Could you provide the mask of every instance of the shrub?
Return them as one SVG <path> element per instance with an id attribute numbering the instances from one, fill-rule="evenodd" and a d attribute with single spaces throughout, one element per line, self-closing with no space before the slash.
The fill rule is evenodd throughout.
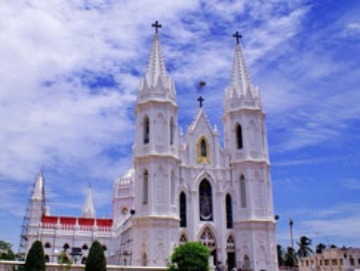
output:
<path id="1" fill-rule="evenodd" d="M 197 242 L 187 242 L 182 244 L 176 248 L 170 257 L 170 262 L 168 268 L 169 271 L 208 271 L 209 267 L 209 259 L 210 253 L 207 247 Z"/>
<path id="2" fill-rule="evenodd" d="M 25 263 L 25 270 L 28 271 L 45 271 L 46 267 L 45 266 L 45 258 L 43 246 L 41 242 L 42 241 L 36 240 L 32 245 L 32 246 L 27 255 Z"/>
<path id="3" fill-rule="evenodd" d="M 92 244 L 86 261 L 85 267 L 85 271 L 106 271 L 106 259 L 105 257 L 103 248 L 99 241 L 95 240 Z"/>

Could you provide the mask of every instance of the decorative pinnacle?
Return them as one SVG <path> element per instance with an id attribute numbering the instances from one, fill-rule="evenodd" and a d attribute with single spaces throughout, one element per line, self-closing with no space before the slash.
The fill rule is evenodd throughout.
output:
<path id="1" fill-rule="evenodd" d="M 155 21 L 155 23 L 151 25 L 151 26 L 155 28 L 155 33 L 158 34 L 158 28 L 161 28 L 162 27 L 161 23 L 160 25 L 158 21 Z"/>
<path id="2" fill-rule="evenodd" d="M 236 44 L 239 44 L 240 38 L 242 38 L 242 35 L 238 33 L 240 32 L 236 31 L 234 35 L 233 33 L 233 37 L 236 38 Z"/>

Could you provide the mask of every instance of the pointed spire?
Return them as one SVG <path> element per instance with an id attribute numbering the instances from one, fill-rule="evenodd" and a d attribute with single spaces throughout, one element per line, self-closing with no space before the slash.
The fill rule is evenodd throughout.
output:
<path id="1" fill-rule="evenodd" d="M 45 200 L 44 184 L 44 180 L 43 173 L 44 172 L 40 171 L 37 176 L 34 184 L 31 199 L 34 200 Z"/>
<path id="2" fill-rule="evenodd" d="M 157 32 L 154 34 L 154 38 L 151 52 L 147 69 L 146 75 L 147 81 L 150 86 L 156 86 L 159 80 L 168 77 L 162 53 L 159 34 Z"/>
<path id="3" fill-rule="evenodd" d="M 261 102 L 260 97 L 256 88 L 251 82 L 247 67 L 245 62 L 240 43 L 240 38 L 242 37 L 237 31 L 233 36 L 236 40 L 236 45 L 235 45 L 230 86 L 225 90 L 225 110 L 235 110 L 245 106 L 246 107 L 252 107 L 261 108 Z"/>
<path id="4" fill-rule="evenodd" d="M 138 96 L 138 102 L 142 102 L 145 100 L 156 98 L 157 99 L 165 99 L 175 103 L 176 97 L 175 85 L 172 79 L 168 74 L 166 68 L 162 52 L 158 30 L 162 26 L 156 21 L 152 26 L 156 28 L 156 32 L 155 32 L 151 51 L 148 64 L 146 73 L 145 78 L 140 81 Z"/>
<path id="5" fill-rule="evenodd" d="M 247 66 L 246 66 L 242 52 L 241 46 L 239 40 L 242 36 L 237 32 L 232 36 L 236 38 L 237 42 L 235 46 L 233 63 L 232 72 L 232 76 L 231 81 L 232 85 L 239 96 L 246 95 L 247 90 L 251 87 L 251 82 L 248 73 Z"/>
<path id="6" fill-rule="evenodd" d="M 92 189 L 91 185 L 89 185 L 86 196 L 84 204 L 82 210 L 82 217 L 87 218 L 94 218 L 95 216 L 95 211 L 93 202 Z"/>

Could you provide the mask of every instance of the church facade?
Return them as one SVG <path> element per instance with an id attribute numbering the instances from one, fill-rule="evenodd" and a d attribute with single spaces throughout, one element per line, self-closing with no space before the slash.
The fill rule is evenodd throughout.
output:
<path id="1" fill-rule="evenodd" d="M 171 253 L 176 246 L 187 241 L 197 241 L 207 246 L 211 253 L 213 263 L 226 266 L 229 270 L 234 267 L 246 270 L 277 270 L 275 231 L 269 157 L 265 121 L 259 90 L 251 82 L 242 53 L 238 32 L 234 36 L 238 40 L 235 46 L 231 80 L 224 94 L 224 147 L 219 143 L 219 133 L 216 127 L 210 124 L 202 106 L 185 133 L 179 128 L 175 84 L 167 71 L 161 48 L 159 33 L 155 32 L 147 71 L 140 81 L 135 108 L 135 136 L 133 150 L 133 167 L 125 175 L 114 182 L 112 203 L 113 207 L 112 217 L 107 219 L 96 218 L 90 189 L 88 192 L 81 217 L 51 216 L 46 210 L 44 200 L 44 177 L 40 174 L 37 178 L 30 202 L 29 223 L 26 236 L 28 241 L 27 250 L 34 239 L 39 239 L 43 242 L 48 261 L 56 261 L 56 254 L 60 251 L 68 251 L 80 261 L 85 259 L 92 241 L 96 239 L 102 242 L 109 264 L 144 266 L 165 266 Z"/>

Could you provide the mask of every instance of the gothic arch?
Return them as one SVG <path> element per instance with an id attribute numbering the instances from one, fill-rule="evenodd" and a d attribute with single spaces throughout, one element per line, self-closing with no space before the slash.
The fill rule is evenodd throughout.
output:
<path id="1" fill-rule="evenodd" d="M 239 183 L 240 201 L 240 207 L 243 208 L 247 208 L 247 183 L 244 175 L 242 174 L 241 174 L 239 179 Z"/>
<path id="2" fill-rule="evenodd" d="M 210 145 L 208 139 L 203 135 L 197 139 L 196 147 L 197 155 L 197 162 L 200 163 L 210 163 Z"/>
<path id="3" fill-rule="evenodd" d="M 199 187 L 199 212 L 200 218 L 199 216 L 200 221 L 213 221 L 213 197 L 212 186 L 210 182 L 205 178 L 200 182 Z"/>
<path id="4" fill-rule="evenodd" d="M 180 235 L 179 242 L 181 244 L 182 244 L 186 242 L 188 242 L 188 238 L 186 234 L 187 233 L 183 233 Z"/>
<path id="5" fill-rule="evenodd" d="M 215 249 L 216 249 L 217 243 L 216 233 L 213 227 L 212 226 L 207 224 L 206 226 L 205 224 L 199 232 L 199 234 L 198 238 L 199 242 L 208 247 L 211 251 Z"/>
<path id="6" fill-rule="evenodd" d="M 231 195 L 228 193 L 227 195 L 226 193 L 225 202 L 226 220 L 226 227 L 229 229 L 233 228 L 233 208 Z"/>
<path id="7" fill-rule="evenodd" d="M 236 143 L 237 149 L 242 149 L 243 147 L 243 136 L 242 127 L 240 123 L 238 123 L 236 124 L 235 133 Z"/>
<path id="8" fill-rule="evenodd" d="M 170 145 L 173 145 L 174 143 L 175 130 L 175 126 L 173 117 L 170 117 L 169 127 L 170 131 L 169 129 L 170 137 Z"/>
<path id="9" fill-rule="evenodd" d="M 184 227 L 183 228 L 187 227 L 187 201 L 185 192 L 182 191 L 180 194 L 179 201 L 179 207 L 180 215 L 179 213 L 180 219 L 180 227 Z"/>
<path id="10" fill-rule="evenodd" d="M 148 115 L 146 115 L 144 116 L 143 125 L 143 143 L 145 144 L 149 144 L 150 140 L 150 121 Z"/>
<path id="11" fill-rule="evenodd" d="M 149 173 L 147 169 L 146 168 L 143 172 L 143 190 L 142 188 L 143 203 L 144 205 L 148 204 L 149 190 Z"/>
<path id="12" fill-rule="evenodd" d="M 230 234 L 227 239 L 226 251 L 227 250 L 229 252 L 235 252 L 236 248 L 235 240 L 232 234 Z"/>

